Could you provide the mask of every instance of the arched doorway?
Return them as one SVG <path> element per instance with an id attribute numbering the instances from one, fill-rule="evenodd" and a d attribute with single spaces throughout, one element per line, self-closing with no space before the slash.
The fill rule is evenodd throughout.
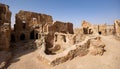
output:
<path id="1" fill-rule="evenodd" d="M 20 40 L 25 40 L 25 34 L 22 33 L 20 36 Z"/>
<path id="2" fill-rule="evenodd" d="M 97 32 L 101 35 L 102 34 L 101 31 Z"/>
<path id="3" fill-rule="evenodd" d="M 14 34 L 11 34 L 11 42 L 15 42 L 15 38 Z"/>
<path id="4" fill-rule="evenodd" d="M 84 34 L 88 34 L 88 28 L 83 28 L 83 32 Z"/>
<path id="5" fill-rule="evenodd" d="M 92 34 L 93 33 L 92 29 L 89 29 L 89 34 Z"/>
<path id="6" fill-rule="evenodd" d="M 66 39 L 65 35 L 62 35 L 64 43 L 65 41 L 66 43 Z"/>
<path id="7" fill-rule="evenodd" d="M 31 31 L 30 35 L 30 39 L 34 39 L 34 31 L 35 30 Z"/>

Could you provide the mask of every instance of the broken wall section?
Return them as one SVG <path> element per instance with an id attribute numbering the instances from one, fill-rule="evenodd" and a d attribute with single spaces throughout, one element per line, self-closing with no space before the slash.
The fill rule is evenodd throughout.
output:
<path id="1" fill-rule="evenodd" d="M 82 23 L 83 34 L 92 34 L 93 32 L 93 30 L 91 28 L 91 24 L 88 22 L 84 20 Z"/>
<path id="2" fill-rule="evenodd" d="M 10 45 L 10 41 L 11 27 L 11 11 L 9 10 L 9 6 L 4 4 L 1 4 L 0 2 L 0 50 L 8 50 Z"/>
<path id="3" fill-rule="evenodd" d="M 83 30 L 83 34 L 93 34 L 106 35 L 112 35 L 114 32 L 114 26 L 112 25 L 103 24 L 97 25 L 93 25 L 88 22 L 84 20 L 82 23 L 82 30 L 83 28 L 82 32 Z"/>
<path id="4" fill-rule="evenodd" d="M 118 40 L 119 38 L 120 40 L 120 20 L 115 20 L 114 25 L 114 30 L 115 32 L 114 33 Z"/>
<path id="5" fill-rule="evenodd" d="M 68 36 L 63 34 L 73 34 L 74 33 L 73 30 L 73 24 L 68 22 L 63 22 L 57 21 L 55 22 L 50 26 L 48 26 L 48 33 L 45 38 L 46 46 L 46 53 L 49 53 L 47 54 L 52 53 L 50 52 L 52 51 L 48 50 L 54 46 L 56 42 L 59 37 L 61 38 L 61 42 L 63 37 L 65 43 L 67 39 L 65 38 Z M 61 36 L 59 35 L 62 34 Z M 59 46 L 61 46 L 60 44 Z M 56 35 L 56 33 L 57 33 L 57 34 Z"/>
<path id="6" fill-rule="evenodd" d="M 65 22 L 58 21 L 54 22 L 55 23 L 51 26 L 49 26 L 49 32 L 52 33 L 58 32 L 61 33 L 66 33 L 67 35 L 67 33 L 71 34 L 75 33 L 73 31 L 73 24 L 69 22 Z"/>
<path id="7" fill-rule="evenodd" d="M 20 10 L 19 13 L 16 14 L 16 22 L 14 26 L 14 32 L 12 32 L 12 36 L 14 36 L 15 40 L 16 41 L 25 40 L 36 39 L 40 38 L 39 34 L 44 32 L 45 31 L 47 32 L 48 31 L 46 27 L 53 24 L 53 21 L 52 16 L 44 14 L 32 12 Z M 43 30 L 44 28 L 44 31 Z"/>

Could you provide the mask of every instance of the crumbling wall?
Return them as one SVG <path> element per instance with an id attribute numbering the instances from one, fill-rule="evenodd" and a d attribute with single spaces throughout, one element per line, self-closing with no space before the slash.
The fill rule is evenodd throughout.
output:
<path id="1" fill-rule="evenodd" d="M 51 65 L 54 66 L 67 61 L 72 59 L 77 56 L 82 56 L 86 55 L 89 51 L 89 48 L 88 50 L 90 43 L 90 39 L 87 39 L 82 42 L 71 46 L 70 45 L 67 49 L 66 47 L 66 50 L 63 51 L 54 55 L 49 55 L 44 52 L 45 51 L 45 47 L 46 46 L 42 45 L 40 52 L 39 50 L 39 54 L 38 58 L 41 62 L 42 60 L 43 62 Z"/>
<path id="2" fill-rule="evenodd" d="M 120 20 L 115 20 L 114 24 L 114 28 L 115 34 L 117 38 L 120 38 Z"/>
<path id="3" fill-rule="evenodd" d="M 56 54 L 61 52 L 65 50 L 69 47 L 75 44 L 75 35 L 71 34 L 57 33 L 57 31 L 54 35 L 53 47 L 49 49 L 51 52 Z"/>
<path id="4" fill-rule="evenodd" d="M 86 35 L 84 35 L 83 30 L 82 28 L 74 28 L 75 41 L 75 44 L 85 40 Z"/>
<path id="5" fill-rule="evenodd" d="M 82 23 L 83 34 L 92 34 L 93 32 L 93 30 L 91 28 L 91 24 L 88 22 L 85 21 L 85 19 Z"/>
<path id="6" fill-rule="evenodd" d="M 114 25 L 107 25 L 107 35 L 113 35 L 115 31 L 114 29 Z"/>
<path id="7" fill-rule="evenodd" d="M 51 54 L 51 52 L 50 52 L 50 48 L 53 48 L 55 44 L 55 39 L 58 39 L 59 40 L 59 38 L 60 37 L 59 34 L 55 34 L 55 33 L 60 33 L 63 34 L 61 37 L 65 37 L 66 38 L 66 35 L 64 35 L 64 34 L 72 34 L 75 33 L 73 32 L 73 24 L 68 22 L 68 23 L 65 23 L 65 22 L 60 22 L 60 21 L 57 21 L 55 22 L 53 24 L 48 26 L 48 34 L 46 35 L 46 37 L 45 37 L 45 42 L 46 42 L 46 53 Z M 58 37 L 56 37 L 57 35 Z M 66 41 L 67 39 L 65 40 Z M 59 42 L 60 42 L 60 41 Z M 60 43 L 59 44 L 60 44 Z"/>
<path id="8" fill-rule="evenodd" d="M 82 23 L 82 27 L 83 31 L 82 29 L 84 35 L 85 34 L 93 34 L 106 35 L 112 35 L 114 33 L 114 29 L 113 25 L 102 24 L 100 25 L 101 24 L 97 25 L 92 25 L 88 22 L 87 21 L 83 21 Z"/>
<path id="9" fill-rule="evenodd" d="M 101 25 L 98 25 L 98 33 L 101 35 L 106 35 L 107 33 L 107 25 L 105 24 Z"/>
<path id="10" fill-rule="evenodd" d="M 44 35 L 45 36 L 46 48 L 45 52 L 48 53 L 50 53 L 49 48 L 53 47 L 54 45 L 54 40 L 55 36 L 54 36 L 56 32 L 61 33 L 68 34 L 66 33 L 71 34 L 75 33 L 73 31 L 73 24 L 68 22 L 67 23 L 63 22 L 57 21 L 53 23 L 52 17 L 49 15 L 37 13 L 34 12 L 24 11 L 21 10 L 20 12 L 16 14 L 16 24 L 14 26 L 14 32 L 13 30 L 11 36 L 16 38 L 12 39 L 13 40 L 17 41 L 22 40 L 37 39 L 41 39 Z"/>
<path id="11" fill-rule="evenodd" d="M 32 12 L 20 10 L 19 13 L 16 14 L 16 22 L 14 26 L 15 35 L 14 33 L 15 37 L 16 42 L 17 41 L 22 40 L 37 39 L 39 38 L 39 34 L 45 32 L 42 30 L 47 28 L 44 28 L 44 26 L 49 25 L 51 25 L 53 22 L 52 16 L 44 14 Z M 46 31 L 45 29 L 46 33 L 48 30 Z"/>
<path id="12" fill-rule="evenodd" d="M 68 44 L 69 47 L 62 51 L 62 52 L 52 55 L 51 54 L 49 55 L 44 52 L 45 51 L 45 47 L 43 44 L 40 51 L 39 50 L 39 54 L 38 58 L 39 60 L 51 65 L 54 66 L 67 61 L 72 59 L 76 57 L 77 56 L 84 56 L 90 52 L 93 56 L 93 52 L 95 55 L 103 55 L 104 51 L 104 46 L 105 46 L 103 42 L 100 40 L 98 36 L 93 36 L 95 37 L 86 37 L 84 41 L 78 43 L 70 46 Z M 90 48 L 95 47 L 92 49 Z M 94 43 L 98 42 L 97 43 L 97 44 Z"/>
<path id="13" fill-rule="evenodd" d="M 89 53 L 93 55 L 101 55 L 102 56 L 105 51 L 104 46 L 105 48 L 105 46 L 104 42 L 101 41 L 101 37 L 97 37 L 95 38 L 90 40 L 90 44 Z"/>
<path id="14" fill-rule="evenodd" d="M 66 33 L 73 34 L 74 33 L 73 30 L 73 24 L 68 22 L 67 23 L 58 21 L 54 22 L 55 23 L 51 26 L 49 26 L 48 30 L 49 28 L 49 32 L 53 33 L 57 32 L 62 33 Z"/>
<path id="15" fill-rule="evenodd" d="M 10 40 L 11 26 L 11 13 L 9 9 L 9 6 L 4 4 L 1 4 L 0 2 L 0 50 L 8 50 L 10 45 Z"/>

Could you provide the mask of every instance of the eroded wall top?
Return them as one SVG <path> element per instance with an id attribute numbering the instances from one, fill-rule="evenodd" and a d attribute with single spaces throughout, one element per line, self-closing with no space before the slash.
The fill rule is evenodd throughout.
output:
<path id="1" fill-rule="evenodd" d="M 8 50 L 10 45 L 10 40 L 11 26 L 11 13 L 9 9 L 9 6 L 4 4 L 1 4 L 0 2 L 0 50 Z"/>
<path id="2" fill-rule="evenodd" d="M 53 25 L 49 27 L 49 31 L 62 33 L 68 33 L 73 34 L 74 33 L 73 30 L 73 24 L 69 22 L 65 22 L 57 21 L 56 22 L 55 21 Z"/>
<path id="3" fill-rule="evenodd" d="M 17 30 L 19 30 L 17 29 L 22 30 L 23 27 L 22 24 L 26 24 L 26 28 L 30 29 L 32 27 L 36 25 L 41 24 L 43 26 L 46 24 L 51 25 L 53 22 L 52 16 L 44 14 L 32 12 L 20 10 L 19 13 L 16 14 L 16 20 L 15 29 Z M 20 28 L 17 28 L 18 27 Z"/>
<path id="4" fill-rule="evenodd" d="M 9 10 L 9 6 L 4 4 L 1 4 L 0 2 L 0 26 L 4 23 L 11 23 L 11 11 Z"/>

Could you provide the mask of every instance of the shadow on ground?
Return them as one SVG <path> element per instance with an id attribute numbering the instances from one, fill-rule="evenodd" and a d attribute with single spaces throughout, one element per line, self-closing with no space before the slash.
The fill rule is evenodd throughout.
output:
<path id="1" fill-rule="evenodd" d="M 35 40 L 24 40 L 22 41 L 16 42 L 12 42 L 11 45 L 10 49 L 11 47 L 12 56 L 11 61 L 10 59 L 9 63 L 7 67 L 11 65 L 12 63 L 16 63 L 16 62 L 20 61 L 20 58 L 18 58 L 24 55 L 28 54 L 36 50 L 37 48 L 35 44 Z"/>

